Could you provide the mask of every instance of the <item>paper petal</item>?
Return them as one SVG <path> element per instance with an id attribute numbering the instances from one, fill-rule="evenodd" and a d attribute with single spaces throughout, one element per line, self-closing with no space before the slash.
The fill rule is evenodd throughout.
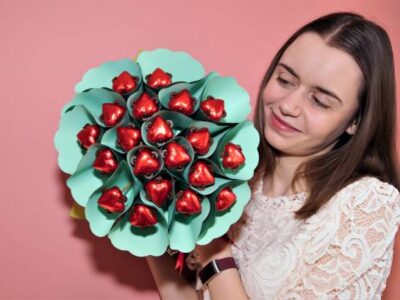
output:
<path id="1" fill-rule="evenodd" d="M 131 121 L 125 124 L 120 124 L 119 126 L 115 126 L 111 128 L 104 132 L 101 139 L 101 144 L 106 146 L 122 154 L 127 152 L 117 145 L 117 128 L 121 126 L 133 125 L 135 127 L 140 129 L 141 127 L 133 120 L 131 120 Z"/>
<path id="2" fill-rule="evenodd" d="M 133 148 L 128 152 L 127 153 L 126 159 L 130 169 L 132 176 L 134 177 L 135 181 L 140 182 L 143 184 L 145 180 L 146 181 L 149 180 L 157 176 L 162 171 L 164 167 L 164 162 L 160 151 L 157 147 L 142 145 L 140 145 Z M 146 148 L 156 152 L 158 156 L 158 158 L 160 162 L 160 169 L 156 172 L 150 176 L 146 178 L 142 176 L 140 177 L 136 176 L 134 173 L 134 165 L 131 164 L 132 157 L 135 156 L 138 151 L 139 150 L 143 148 Z"/>
<path id="3" fill-rule="evenodd" d="M 86 150 L 81 147 L 77 139 L 77 133 L 83 128 L 85 124 L 95 124 L 94 118 L 90 114 L 82 105 L 76 106 L 61 117 L 58 130 L 53 141 L 58 152 L 58 163 L 61 170 L 68 174 L 74 173 Z"/>
<path id="4" fill-rule="evenodd" d="M 190 185 L 190 188 L 202 195 L 208 195 L 212 193 L 222 185 L 226 184 L 226 183 L 231 181 L 231 179 L 227 179 L 217 175 L 222 175 L 219 168 L 217 166 L 214 162 L 209 159 L 202 159 L 200 160 L 205 161 L 207 162 L 213 166 L 213 169 L 215 180 L 214 184 L 206 187 L 202 189 L 194 186 Z M 185 169 L 183 172 L 183 177 L 188 184 L 189 184 L 189 173 L 191 166 L 199 159 L 195 159 L 197 160 L 192 161 Z"/>
<path id="5" fill-rule="evenodd" d="M 189 163 L 185 166 L 189 166 L 192 161 L 193 161 L 195 157 L 195 153 L 192 146 L 191 145 L 188 140 L 181 136 L 176 136 L 178 137 L 173 138 L 170 142 L 166 143 L 163 149 L 167 149 L 166 148 L 168 144 L 169 143 L 173 141 L 178 143 L 179 144 L 184 146 L 188 152 L 189 155 L 191 159 Z M 167 172 L 173 176 L 183 179 L 183 170 L 181 171 L 179 171 L 175 169 L 168 169 L 166 166 L 164 167 Z"/>
<path id="6" fill-rule="evenodd" d="M 210 200 L 211 207 L 209 216 L 208 216 L 203 225 L 203 228 L 200 234 L 198 239 L 197 244 L 201 245 L 205 245 L 211 242 L 212 240 L 221 236 L 227 232 L 230 226 L 238 221 L 242 214 L 245 206 L 249 202 L 251 195 L 251 190 L 247 182 L 235 181 L 220 187 L 220 189 L 211 195 Z M 236 202 L 225 212 L 219 212 L 215 210 L 215 198 L 221 189 L 227 186 L 232 186 L 232 191 L 236 194 L 237 198 Z"/>
<path id="7" fill-rule="evenodd" d="M 205 77 L 201 79 L 191 83 L 187 82 L 181 82 L 177 83 L 165 88 L 161 89 L 158 94 L 159 100 L 162 105 L 164 109 L 170 109 L 168 104 L 170 99 L 171 93 L 175 92 L 175 93 L 179 92 L 184 89 L 187 89 L 190 93 L 196 100 L 196 101 L 193 113 L 195 113 L 199 107 L 201 96 L 206 85 L 213 77 L 217 76 L 217 73 L 211 72 Z"/>
<path id="8" fill-rule="evenodd" d="M 187 128 L 193 123 L 193 119 L 183 114 L 176 112 L 164 110 L 163 110 L 156 113 L 142 124 L 141 132 L 143 141 L 148 145 L 151 146 L 158 146 L 148 141 L 147 136 L 147 132 L 146 128 L 152 121 L 152 120 L 158 116 L 161 116 L 163 119 L 172 121 L 173 123 L 172 130 L 173 128 L 174 136 L 177 136 L 182 131 Z"/>
<path id="9" fill-rule="evenodd" d="M 133 226 L 129 223 L 129 211 L 123 215 L 121 220 L 111 231 L 108 236 L 115 247 L 121 250 L 129 251 L 131 253 L 136 256 L 142 257 L 151 255 L 154 256 L 160 256 L 166 252 L 168 244 L 167 224 L 162 214 L 157 210 L 156 210 L 158 222 L 153 226 L 144 229 Z"/>
<path id="10" fill-rule="evenodd" d="M 172 182 L 172 190 L 170 199 L 167 199 L 163 206 L 164 207 L 159 207 L 152 201 L 148 199 L 147 200 L 147 195 L 145 190 L 143 187 L 140 193 L 140 198 L 143 203 L 154 208 L 159 211 L 160 214 L 163 215 L 168 227 L 171 221 L 169 215 L 169 211 L 171 208 L 172 199 L 174 199 L 175 178 L 170 176 L 170 174 L 164 171 L 163 170 L 162 175 L 162 176 L 171 180 Z M 161 172 L 160 174 L 157 175 L 161 175 Z"/>
<path id="11" fill-rule="evenodd" d="M 122 161 L 117 169 L 110 178 L 106 181 L 104 185 L 91 195 L 85 209 L 86 217 L 89 223 L 92 233 L 99 237 L 106 236 L 110 231 L 117 218 L 122 214 L 129 210 L 132 204 L 134 199 L 139 192 L 141 187 L 141 185 L 134 182 L 126 162 Z M 108 214 L 105 210 L 98 205 L 98 200 L 102 194 L 103 191 L 114 186 L 120 187 L 126 197 L 125 208 L 121 213 L 112 213 Z"/>
<path id="12" fill-rule="evenodd" d="M 91 194 L 97 189 L 102 186 L 107 179 L 111 176 L 107 174 L 102 174 L 95 170 L 92 165 L 96 157 L 96 151 L 105 147 L 98 144 L 93 144 L 88 150 L 86 154 L 82 158 L 75 173 L 70 176 L 67 180 L 67 186 L 71 189 L 71 193 L 76 202 L 81 206 L 85 206 Z"/>
<path id="13" fill-rule="evenodd" d="M 233 77 L 227 77 L 215 76 L 207 82 L 201 97 L 202 101 L 206 99 L 209 95 L 215 98 L 224 100 L 224 106 L 227 115 L 220 120 L 221 123 L 236 123 L 244 121 L 251 110 L 249 94 L 245 89 L 241 87 Z"/>
<path id="14" fill-rule="evenodd" d="M 135 119 L 133 114 L 133 110 L 132 105 L 133 107 L 133 102 L 137 100 L 144 92 L 148 94 L 153 98 L 153 97 L 158 100 L 157 93 L 156 93 L 152 90 L 150 88 L 146 88 L 142 86 L 140 88 L 129 96 L 126 102 L 127 103 L 126 105 L 128 109 L 130 115 L 132 119 L 138 122 L 142 122 L 141 120 L 137 120 Z"/>
<path id="15" fill-rule="evenodd" d="M 82 79 L 74 88 L 76 93 L 80 93 L 87 89 L 92 88 L 100 88 L 104 87 L 112 89 L 112 79 L 117 76 L 124 71 L 128 71 L 130 74 L 138 77 L 140 81 L 138 84 L 141 84 L 141 80 L 142 76 L 141 70 L 138 64 L 134 60 L 127 58 L 118 60 L 106 62 L 97 67 L 93 68 L 89 70 L 84 74 Z"/>
<path id="16" fill-rule="evenodd" d="M 252 178 L 259 159 L 258 150 L 258 145 L 260 141 L 260 136 L 258 132 L 251 121 L 247 120 L 232 128 L 224 135 L 220 141 L 216 150 L 212 156 L 212 160 L 218 163 L 225 176 L 226 176 L 232 179 L 248 180 Z M 222 152 L 225 146 L 229 142 L 240 145 L 240 146 L 245 157 L 245 164 L 237 169 L 238 170 L 224 168 L 222 164 Z"/>
<path id="17" fill-rule="evenodd" d="M 68 103 L 63 107 L 63 114 L 73 107 L 77 105 L 83 105 L 89 112 L 93 117 L 98 125 L 106 127 L 102 120 L 99 118 L 102 113 L 102 103 L 110 103 L 117 102 L 120 106 L 126 107 L 126 102 L 123 97 L 119 94 L 115 92 L 106 89 L 100 88 L 95 88 L 78 94 Z M 129 117 L 128 110 L 126 110 L 124 117 L 114 126 L 118 126 L 121 124 L 126 123 Z"/>
<path id="18" fill-rule="evenodd" d="M 175 213 L 172 222 L 171 226 L 168 233 L 170 242 L 170 248 L 173 250 L 178 250 L 187 253 L 193 250 L 196 244 L 196 242 L 201 231 L 202 225 L 204 221 L 210 213 L 210 202 L 207 197 L 203 197 L 201 204 L 202 208 L 201 213 L 195 215 L 187 216 L 180 213 Z M 175 200 L 173 205 L 175 205 L 176 200 Z"/>
<path id="19" fill-rule="evenodd" d="M 142 70 L 143 78 L 147 75 L 153 72 L 156 68 L 160 68 L 164 71 L 172 74 L 172 81 L 173 83 L 181 81 L 190 82 L 201 79 L 205 73 L 204 69 L 200 62 L 196 60 L 186 52 L 177 51 L 173 51 L 163 48 L 159 48 L 151 51 L 143 51 L 138 55 L 137 60 Z"/>
<path id="20" fill-rule="evenodd" d="M 190 125 L 189 129 L 193 127 L 198 129 L 201 128 L 208 128 L 212 137 L 212 143 L 211 143 L 209 151 L 205 154 L 204 155 L 200 155 L 196 154 L 198 159 L 199 158 L 207 158 L 211 156 L 213 154 L 217 147 L 220 139 L 224 136 L 227 130 L 229 130 L 229 126 L 227 125 L 218 125 L 212 122 L 202 121 L 195 121 Z"/>

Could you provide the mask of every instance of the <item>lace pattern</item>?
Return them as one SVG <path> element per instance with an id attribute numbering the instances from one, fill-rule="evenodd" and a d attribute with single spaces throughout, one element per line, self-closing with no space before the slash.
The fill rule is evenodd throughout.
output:
<path id="1" fill-rule="evenodd" d="M 262 195 L 262 181 L 260 180 L 257 187 L 238 222 L 232 225 L 227 234 L 234 239 L 235 245 L 231 245 L 233 254 L 238 266 L 243 285 L 250 299 L 379 299 L 385 287 L 392 263 L 394 240 L 400 221 L 400 193 L 395 187 L 374 177 L 366 176 L 350 184 L 340 191 L 314 215 L 304 221 L 295 219 L 294 212 L 301 207 L 307 196 L 305 192 L 294 196 L 268 197 Z M 203 294 L 205 300 L 211 299 L 206 288 Z M 198 278 L 196 289 L 202 288 Z"/>

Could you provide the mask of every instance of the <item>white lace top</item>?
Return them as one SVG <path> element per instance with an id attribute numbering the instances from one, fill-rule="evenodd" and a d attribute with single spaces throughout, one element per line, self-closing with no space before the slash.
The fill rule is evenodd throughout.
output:
<path id="1" fill-rule="evenodd" d="M 294 211 L 300 208 L 306 197 L 305 192 L 293 196 L 267 197 L 262 194 L 262 180 L 259 181 L 257 187 L 245 209 L 241 219 L 230 228 L 228 233 L 238 247 L 232 246 L 233 255 L 238 265 L 240 277 L 248 297 L 254 299 L 380 299 L 392 264 L 394 240 L 400 221 L 400 192 L 392 185 L 370 176 L 366 176 L 346 186 L 316 213 L 305 221 L 294 219 Z M 209 290 L 204 289 L 203 295 L 205 300 L 210 300 Z M 201 282 L 197 276 L 196 289 L 201 289 Z"/>

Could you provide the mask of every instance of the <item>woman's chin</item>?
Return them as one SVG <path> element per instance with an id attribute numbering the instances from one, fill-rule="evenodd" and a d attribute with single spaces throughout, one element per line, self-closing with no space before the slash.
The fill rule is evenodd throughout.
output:
<path id="1" fill-rule="evenodd" d="M 267 143 L 268 143 L 272 146 L 278 149 L 288 144 L 288 137 L 280 135 L 273 130 L 269 128 L 266 128 L 264 131 L 264 137 Z"/>
<path id="2" fill-rule="evenodd" d="M 267 143 L 276 150 L 283 153 L 287 153 L 290 152 L 290 149 L 293 143 L 293 139 L 289 137 L 283 136 L 276 133 L 272 130 L 268 128 L 269 129 L 265 129 L 264 133 L 264 137 L 266 142 Z"/>

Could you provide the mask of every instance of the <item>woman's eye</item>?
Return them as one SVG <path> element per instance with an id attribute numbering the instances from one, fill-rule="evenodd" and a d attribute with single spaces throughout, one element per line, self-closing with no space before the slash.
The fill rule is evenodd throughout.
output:
<path id="1" fill-rule="evenodd" d="M 282 79 L 284 78 L 278 77 L 277 76 L 277 80 L 284 85 L 288 85 L 290 82 L 286 80 Z"/>
<path id="2" fill-rule="evenodd" d="M 325 109 L 329 109 L 331 107 L 327 105 L 322 102 L 317 98 L 316 97 L 312 97 L 317 106 L 318 106 Z M 290 85 L 290 82 L 278 76 L 277 79 L 281 84 L 285 86 Z"/>
<path id="3" fill-rule="evenodd" d="M 330 107 L 329 106 L 324 104 L 324 103 L 321 102 L 318 98 L 314 97 L 313 98 L 315 103 L 319 106 L 326 109 Z"/>

